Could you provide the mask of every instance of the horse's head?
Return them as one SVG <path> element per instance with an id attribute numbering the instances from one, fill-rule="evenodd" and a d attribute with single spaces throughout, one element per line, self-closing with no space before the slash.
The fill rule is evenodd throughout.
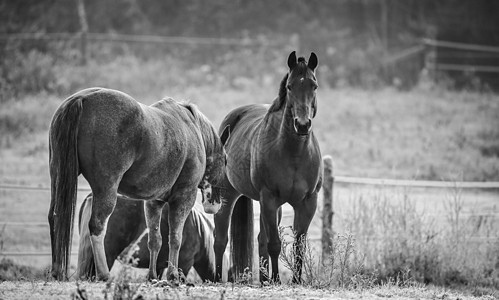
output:
<path id="1" fill-rule="evenodd" d="M 300 135 L 308 135 L 312 129 L 312 119 L 316 116 L 317 108 L 316 91 L 318 87 L 317 81 L 315 75 L 315 70 L 318 64 L 318 57 L 312 52 L 308 62 L 302 57 L 296 58 L 295 50 L 288 56 L 288 62 L 289 72 L 285 84 L 287 101 L 291 108 L 293 119 L 293 127 L 295 132 Z"/>
<path id="2" fill-rule="evenodd" d="M 206 213 L 213 214 L 217 213 L 221 206 L 221 199 L 217 192 L 219 190 L 215 187 L 219 187 L 225 175 L 225 169 L 227 160 L 224 145 L 228 138 L 229 134 L 229 127 L 226 127 L 220 137 L 219 137 L 214 128 L 212 128 L 213 141 L 210 151 L 207 150 L 205 173 L 199 187 L 203 196 L 203 207 Z"/>

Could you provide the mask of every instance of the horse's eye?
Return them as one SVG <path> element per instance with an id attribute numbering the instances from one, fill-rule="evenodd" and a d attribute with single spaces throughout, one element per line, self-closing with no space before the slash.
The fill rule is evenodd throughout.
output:
<path id="1" fill-rule="evenodd" d="M 288 91 L 291 91 L 291 86 L 289 83 L 286 87 Z"/>

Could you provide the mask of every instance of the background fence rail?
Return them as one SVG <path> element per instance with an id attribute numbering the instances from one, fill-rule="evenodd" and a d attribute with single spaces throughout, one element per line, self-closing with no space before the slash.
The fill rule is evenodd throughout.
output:
<path id="1" fill-rule="evenodd" d="M 331 189 L 335 184 L 358 185 L 386 186 L 405 187 L 430 188 L 437 188 L 444 189 L 448 188 L 471 189 L 499 189 L 499 182 L 470 182 L 448 181 L 433 181 L 405 180 L 352 177 L 340 176 L 335 176 L 331 170 L 324 175 L 331 177 L 329 179 L 332 184 Z M 26 191 L 30 192 L 35 191 L 40 191 L 49 192 L 50 188 L 39 185 L 35 186 L 7 184 L 0 184 L 0 190 L 9 190 Z M 21 250 L 19 251 L 0 251 L 0 257 L 46 256 L 52 255 L 49 251 L 27 251 Z M 0 227 L 3 231 L 7 227 L 48 227 L 48 222 L 7 222 L 0 222 Z M 322 228 L 322 237 L 311 237 L 310 239 L 315 242 L 322 241 L 326 250 L 330 239 L 325 237 L 331 237 L 333 231 Z M 323 196 L 327 197 L 331 197 L 331 206 L 324 205 L 322 208 L 322 215 L 328 215 L 333 216 L 333 191 L 328 189 Z M 80 187 L 77 192 L 89 192 L 92 190 L 88 187 Z M 283 214 L 283 218 L 290 218 L 294 215 L 291 212 Z M 71 255 L 78 255 L 74 251 Z"/>

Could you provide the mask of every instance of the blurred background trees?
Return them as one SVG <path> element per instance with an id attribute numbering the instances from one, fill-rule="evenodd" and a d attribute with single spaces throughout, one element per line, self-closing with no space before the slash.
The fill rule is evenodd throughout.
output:
<path id="1" fill-rule="evenodd" d="M 427 52 L 417 51 L 400 59 L 393 59 L 398 53 L 421 43 L 421 38 L 485 45 L 499 45 L 499 2 L 492 0 L 461 1 L 457 0 L 298 0 L 294 1 L 238 0 L 135 0 L 117 1 L 83 0 L 89 33 L 148 35 L 215 38 L 233 38 L 257 42 L 244 45 L 232 45 L 185 43 L 158 44 L 89 42 L 88 58 L 101 65 L 127 55 L 141 58 L 139 63 L 156 59 L 177 63 L 179 69 L 190 70 L 202 67 L 207 76 L 225 84 L 234 85 L 256 80 L 258 84 L 279 80 L 285 70 L 283 62 L 288 52 L 297 48 L 304 56 L 314 50 L 320 58 L 322 84 L 333 86 L 359 86 L 369 88 L 393 84 L 402 88 L 411 88 L 418 82 Z M 0 91 L 10 90 L 12 94 L 18 91 L 44 90 L 66 92 L 57 79 L 61 73 L 51 73 L 52 65 L 71 64 L 78 60 L 80 46 L 77 34 L 81 31 L 77 0 L 21 0 L 15 1 L 1 0 L 0 5 L 0 52 Z M 499 87 L 499 72 L 473 73 L 458 71 L 445 74 L 451 87 L 467 87 L 472 83 L 481 86 Z M 471 64 L 499 65 L 499 54 L 458 54 L 441 51 L 438 55 L 438 60 L 451 56 L 451 62 L 464 60 Z M 9 35 L 18 33 L 36 33 L 40 37 L 55 33 L 75 33 L 75 40 L 37 39 L 12 39 Z M 29 74 L 37 74 L 35 79 L 28 81 Z M 269 77 L 262 79 L 262 72 Z"/>

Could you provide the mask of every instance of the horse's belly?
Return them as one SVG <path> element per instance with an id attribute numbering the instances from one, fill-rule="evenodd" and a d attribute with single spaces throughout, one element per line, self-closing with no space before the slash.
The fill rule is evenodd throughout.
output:
<path id="1" fill-rule="evenodd" d="M 118 192 L 129 197 L 147 200 L 151 200 L 155 199 L 162 198 L 167 191 L 171 190 L 174 180 L 153 180 L 155 179 L 147 180 L 138 180 L 131 175 L 127 176 L 126 173 L 119 185 Z"/>

